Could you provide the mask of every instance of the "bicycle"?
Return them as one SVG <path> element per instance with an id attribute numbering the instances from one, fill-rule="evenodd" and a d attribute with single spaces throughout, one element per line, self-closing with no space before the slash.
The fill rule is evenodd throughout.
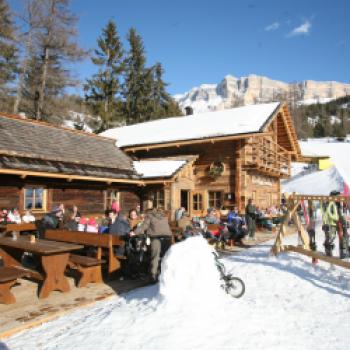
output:
<path id="1" fill-rule="evenodd" d="M 238 277 L 234 277 L 231 273 L 226 273 L 226 269 L 224 264 L 219 260 L 219 255 L 215 252 L 213 252 L 215 263 L 217 268 L 220 273 L 220 278 L 223 282 L 221 286 L 227 294 L 235 298 L 239 298 L 243 296 L 245 292 L 245 284 L 242 279 Z"/>

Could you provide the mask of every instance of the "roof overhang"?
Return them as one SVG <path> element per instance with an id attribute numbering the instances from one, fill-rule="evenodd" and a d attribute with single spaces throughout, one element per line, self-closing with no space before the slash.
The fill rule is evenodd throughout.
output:
<path id="1" fill-rule="evenodd" d="M 272 135 L 268 132 L 255 132 L 253 133 L 238 134 L 227 136 L 215 137 L 196 139 L 170 142 L 154 144 L 148 144 L 131 146 L 121 147 L 120 148 L 127 152 L 134 152 L 142 150 L 150 151 L 148 150 L 152 149 L 164 148 L 175 147 L 180 147 L 194 144 L 213 143 L 233 140 L 237 140 L 244 139 L 250 137 L 262 137 Z"/>
<path id="2" fill-rule="evenodd" d="M 17 175 L 24 179 L 27 177 L 40 177 L 47 178 L 66 179 L 68 183 L 76 180 L 94 182 L 102 182 L 108 185 L 119 183 L 128 184 L 143 185 L 144 181 L 136 179 L 118 178 L 108 178 L 87 176 L 64 174 L 60 174 L 44 172 L 38 172 L 22 170 L 12 169 L 4 169 L 0 169 L 0 174 L 13 175 Z"/>

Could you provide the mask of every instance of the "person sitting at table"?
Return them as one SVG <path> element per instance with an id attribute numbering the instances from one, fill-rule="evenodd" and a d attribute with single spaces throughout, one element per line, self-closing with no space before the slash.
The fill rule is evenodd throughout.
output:
<path id="1" fill-rule="evenodd" d="M 8 214 L 7 218 L 8 222 L 19 224 L 21 223 L 21 217 L 19 212 L 17 208 L 12 208 Z"/>
<path id="2" fill-rule="evenodd" d="M 233 212 L 230 223 L 228 223 L 227 228 L 230 233 L 230 239 L 233 239 L 236 245 L 237 244 L 241 245 L 243 244 L 242 240 L 247 233 L 247 229 L 245 219 L 237 213 Z"/>
<path id="3" fill-rule="evenodd" d="M 79 222 L 79 221 L 81 217 L 81 215 L 79 211 L 78 212 L 78 207 L 75 205 L 72 206 L 73 219 L 77 222 Z"/>
<path id="4" fill-rule="evenodd" d="M 135 229 L 142 224 L 142 220 L 139 216 L 136 209 L 132 209 L 129 211 L 128 218 L 129 224 L 131 228 L 131 229 Z"/>
<path id="5" fill-rule="evenodd" d="M 109 226 L 109 233 L 122 236 L 126 236 L 130 234 L 131 228 L 129 222 L 127 218 L 127 213 L 124 211 L 120 211 L 117 217 L 116 212 L 112 212 L 111 217 L 111 222 Z"/>
<path id="6" fill-rule="evenodd" d="M 63 228 L 70 231 L 77 231 L 78 229 L 78 223 L 75 219 L 75 215 L 72 209 L 67 209 L 64 215 L 63 220 Z"/>
<path id="7" fill-rule="evenodd" d="M 112 211 L 111 215 L 110 213 L 111 221 L 108 233 L 115 235 L 121 236 L 121 237 L 126 243 L 123 248 L 122 246 L 121 246 L 114 248 L 114 251 L 117 256 L 120 255 L 127 255 L 126 247 L 128 247 L 128 243 L 129 239 L 133 234 L 129 222 L 127 218 L 127 212 L 123 211 L 120 211 L 118 215 L 113 211 Z"/>
<path id="8" fill-rule="evenodd" d="M 23 224 L 24 223 L 30 223 L 35 222 L 36 219 L 30 210 L 25 210 L 25 214 L 22 217 Z"/>
<path id="9" fill-rule="evenodd" d="M 0 223 L 6 224 L 8 220 L 7 221 L 8 211 L 6 208 L 2 208 L 0 214 Z"/>
<path id="10" fill-rule="evenodd" d="M 87 222 L 86 228 L 86 232 L 98 233 L 98 225 L 95 219 L 94 218 L 90 218 Z"/>
<path id="11" fill-rule="evenodd" d="M 60 226 L 59 225 L 62 220 L 63 214 L 62 210 L 59 207 L 55 207 L 50 213 L 46 213 L 43 217 L 39 225 L 38 226 L 38 232 L 39 238 L 43 238 L 45 233 L 46 228 L 47 229 L 56 229 Z"/>
<path id="12" fill-rule="evenodd" d="M 205 222 L 208 224 L 218 224 L 220 223 L 220 219 L 218 218 L 216 209 L 214 208 L 208 208 L 206 217 L 205 218 Z"/>

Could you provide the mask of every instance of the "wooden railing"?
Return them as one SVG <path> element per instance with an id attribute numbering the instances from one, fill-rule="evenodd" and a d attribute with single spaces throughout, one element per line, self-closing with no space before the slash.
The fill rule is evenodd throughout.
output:
<path id="1" fill-rule="evenodd" d="M 286 177 L 290 177 L 290 157 L 288 151 L 287 151 L 272 140 L 265 138 L 256 138 L 251 145 L 251 157 L 247 158 L 246 165 L 248 165 L 252 168 L 255 168 L 270 175 Z"/>

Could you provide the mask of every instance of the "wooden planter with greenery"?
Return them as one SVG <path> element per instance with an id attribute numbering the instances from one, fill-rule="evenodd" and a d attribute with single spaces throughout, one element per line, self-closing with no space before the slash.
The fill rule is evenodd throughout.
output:
<path id="1" fill-rule="evenodd" d="M 225 167 L 223 163 L 219 161 L 218 162 L 214 162 L 211 164 L 208 172 L 210 177 L 214 178 L 215 179 L 222 175 L 225 169 Z"/>

